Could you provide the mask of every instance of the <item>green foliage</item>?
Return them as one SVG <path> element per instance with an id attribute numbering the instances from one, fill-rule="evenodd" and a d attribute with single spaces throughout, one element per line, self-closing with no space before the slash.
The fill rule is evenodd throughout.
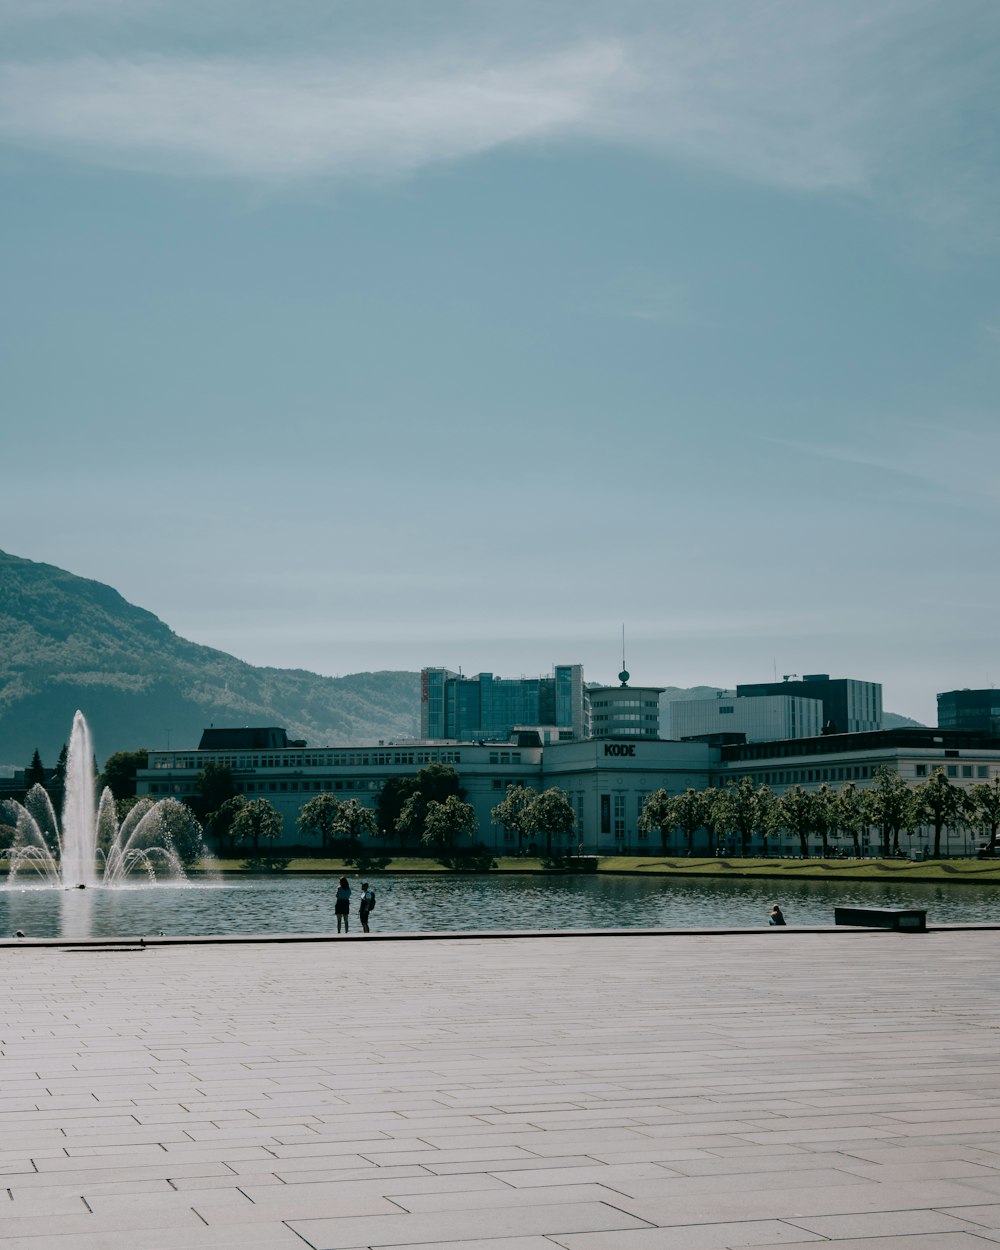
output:
<path id="1" fill-rule="evenodd" d="M 527 834 L 523 818 L 525 812 L 537 796 L 537 791 L 532 787 L 526 787 L 519 784 L 512 784 L 507 786 L 504 799 L 491 809 L 491 816 L 494 822 L 505 829 L 517 834 L 519 850 Z"/>
<path id="2" fill-rule="evenodd" d="M 995 777 L 992 782 L 975 784 L 968 793 L 969 808 L 968 815 L 970 822 L 989 835 L 989 839 L 986 849 L 992 856 L 997 840 L 997 833 L 1000 826 L 1000 777 Z"/>
<path id="3" fill-rule="evenodd" d="M 950 782 L 942 769 L 938 768 L 929 778 L 914 789 L 911 795 L 911 825 L 931 825 L 933 829 L 933 858 L 940 859 L 941 834 L 944 828 L 957 825 L 969 808 L 964 793 Z"/>
<path id="4" fill-rule="evenodd" d="M 37 747 L 34 752 L 30 763 L 25 773 L 25 782 L 26 790 L 37 784 L 44 786 L 46 779 L 46 771 L 43 764 Z"/>
<path id="5" fill-rule="evenodd" d="M 750 777 L 743 777 L 737 782 L 730 782 L 717 798 L 717 828 L 725 833 L 738 836 L 740 840 L 740 855 L 746 857 L 754 832 L 763 839 L 765 857 L 768 853 L 768 840 L 777 827 L 778 811 L 774 794 L 766 785 L 756 785 Z"/>
<path id="6" fill-rule="evenodd" d="M 833 818 L 835 827 L 852 838 L 854 856 L 861 857 L 860 835 L 869 826 L 868 809 L 862 793 L 852 780 L 838 788 L 833 805 Z"/>
<path id="7" fill-rule="evenodd" d="M 315 837 L 319 839 L 321 848 L 326 849 L 336 834 L 337 821 L 341 806 L 340 802 L 331 794 L 324 792 L 307 801 L 302 807 L 297 818 L 297 825 L 302 835 L 308 837 Z"/>
<path id="8" fill-rule="evenodd" d="M 280 814 L 269 801 L 263 798 L 248 801 L 239 809 L 231 825 L 230 836 L 237 842 L 251 841 L 256 850 L 262 841 L 275 841 L 280 837 L 283 827 L 283 821 Z"/>
<path id="9" fill-rule="evenodd" d="M 529 803 L 520 816 L 520 822 L 527 837 L 537 840 L 543 834 L 546 842 L 546 853 L 551 856 L 553 837 L 570 838 L 576 829 L 576 814 L 565 791 L 557 787 L 550 787 L 539 794 Z"/>
<path id="10" fill-rule="evenodd" d="M 661 850 L 667 853 L 669 836 L 675 825 L 673 800 L 663 788 L 647 795 L 637 821 L 638 830 L 645 832 L 658 832 L 661 839 Z"/>
<path id="11" fill-rule="evenodd" d="M 462 801 L 457 795 L 451 794 L 441 802 L 432 799 L 426 806 L 423 831 L 420 839 L 425 845 L 446 850 L 452 848 L 457 840 L 463 836 L 473 836 L 478 828 L 478 822 L 472 805 Z"/>
<path id="12" fill-rule="evenodd" d="M 110 788 L 116 799 L 121 799 L 136 795 L 136 779 L 138 770 L 148 768 L 148 751 L 143 748 L 131 751 L 120 751 L 109 756 L 105 763 L 104 769 L 97 781 L 98 793 L 106 787 Z"/>
<path id="13" fill-rule="evenodd" d="M 353 798 L 340 804 L 334 823 L 334 831 L 338 837 L 356 841 L 365 835 L 377 836 L 378 828 L 375 814 Z"/>
<path id="14" fill-rule="evenodd" d="M 902 831 L 911 832 L 915 824 L 915 811 L 911 788 L 894 770 L 886 766 L 881 766 L 875 771 L 873 784 L 863 792 L 864 809 L 869 824 L 879 827 L 882 837 L 882 854 L 887 855 L 899 853 L 899 836 Z"/>
<path id="15" fill-rule="evenodd" d="M 394 829 L 402 849 L 411 839 L 425 841 L 428 811 L 431 803 L 443 804 L 451 797 L 462 801 L 465 796 L 458 774 L 451 766 L 433 763 L 422 768 L 411 778 L 390 779 L 398 783 L 394 788 L 394 799 L 405 795 Z"/>
<path id="16" fill-rule="evenodd" d="M 168 797 L 156 804 L 156 824 L 165 839 L 165 845 L 172 849 L 184 867 L 189 868 L 196 864 L 204 854 L 204 846 L 201 827 L 188 805 Z"/>
<path id="17" fill-rule="evenodd" d="M 209 822 L 217 811 L 228 801 L 237 795 L 232 769 L 229 765 L 221 765 L 209 760 L 197 776 L 196 784 L 198 799 L 194 806 L 196 811 L 203 821 Z"/>

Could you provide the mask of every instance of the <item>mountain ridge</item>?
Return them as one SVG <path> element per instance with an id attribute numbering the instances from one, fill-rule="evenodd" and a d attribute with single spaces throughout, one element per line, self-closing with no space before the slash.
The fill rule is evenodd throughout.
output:
<path id="1" fill-rule="evenodd" d="M 331 678 L 305 670 L 255 666 L 221 651 L 184 639 L 153 613 L 129 602 L 112 586 L 0 551 L 0 761 L 26 763 L 36 748 L 50 765 L 68 737 L 75 711 L 82 708 L 91 727 L 100 760 L 118 750 L 194 746 L 208 725 L 276 725 L 287 729 L 290 737 L 317 744 L 414 737 L 419 733 L 419 673 L 390 669 Z M 676 698 L 712 697 L 719 688 L 669 688 Z M 886 726 L 918 723 L 886 713 Z"/>

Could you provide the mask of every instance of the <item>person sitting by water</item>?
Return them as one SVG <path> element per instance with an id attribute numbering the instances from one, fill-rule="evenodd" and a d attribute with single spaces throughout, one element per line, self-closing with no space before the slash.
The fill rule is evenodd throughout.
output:
<path id="1" fill-rule="evenodd" d="M 769 922 L 770 926 L 786 926 L 786 921 L 779 905 L 775 903 L 770 911 Z"/>

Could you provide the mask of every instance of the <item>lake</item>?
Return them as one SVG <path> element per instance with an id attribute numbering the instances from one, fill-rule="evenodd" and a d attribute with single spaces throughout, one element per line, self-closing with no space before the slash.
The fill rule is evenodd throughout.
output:
<path id="1" fill-rule="evenodd" d="M 930 923 L 1000 923 L 1000 886 L 840 882 L 646 878 L 618 876 L 454 876 L 439 874 L 373 878 L 378 904 L 371 918 L 372 931 L 440 932 L 471 929 L 486 930 L 605 928 L 766 927 L 771 904 L 779 901 L 790 925 L 833 924 L 835 905 L 925 907 Z M 0 889 L 0 933 L 12 934 L 20 928 L 28 937 L 111 937 L 325 933 L 336 929 L 332 903 L 337 877 L 239 877 L 215 883 L 56 890 L 22 884 Z M 351 931 L 361 930 L 357 917 L 358 883 L 353 881 Z"/>

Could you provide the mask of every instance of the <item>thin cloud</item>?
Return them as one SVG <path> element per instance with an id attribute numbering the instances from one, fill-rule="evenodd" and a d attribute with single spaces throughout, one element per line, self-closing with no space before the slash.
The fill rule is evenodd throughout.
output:
<path id="1" fill-rule="evenodd" d="M 426 34 L 407 6 L 384 5 L 394 20 L 377 24 L 366 6 L 291 4 L 276 50 L 257 5 L 212 7 L 212 46 L 245 49 L 227 56 L 168 51 L 200 43 L 184 36 L 206 20 L 204 7 L 139 3 L 129 8 L 133 21 L 113 24 L 119 0 L 39 0 L 45 6 L 104 14 L 93 46 L 119 47 L 114 56 L 47 59 L 34 50 L 0 67 L 0 134 L 12 142 L 101 163 L 166 173 L 286 182 L 304 178 L 400 177 L 437 162 L 465 159 L 505 145 L 548 139 L 585 140 L 632 146 L 743 179 L 805 193 L 832 192 L 874 199 L 952 231 L 977 217 L 988 232 L 996 218 L 998 152 L 993 106 L 1000 39 L 1000 11 L 992 0 L 969 0 L 957 9 L 945 0 L 780 0 L 754 5 L 742 0 L 632 0 L 614 7 L 585 1 L 500 6 L 426 4 Z M 158 53 L 132 46 L 143 36 Z"/>
<path id="2" fill-rule="evenodd" d="M 176 173 L 282 179 L 323 174 L 401 175 L 431 163 L 467 157 L 503 145 L 573 128 L 592 107 L 593 98 L 622 67 L 622 54 L 614 45 L 587 44 L 536 59 L 487 64 L 431 58 L 367 65 L 315 59 L 271 63 L 230 60 L 182 60 L 163 58 L 110 62 L 94 59 L 6 67 L 0 78 L 0 133 L 23 143 L 86 154 L 102 162 Z"/>

